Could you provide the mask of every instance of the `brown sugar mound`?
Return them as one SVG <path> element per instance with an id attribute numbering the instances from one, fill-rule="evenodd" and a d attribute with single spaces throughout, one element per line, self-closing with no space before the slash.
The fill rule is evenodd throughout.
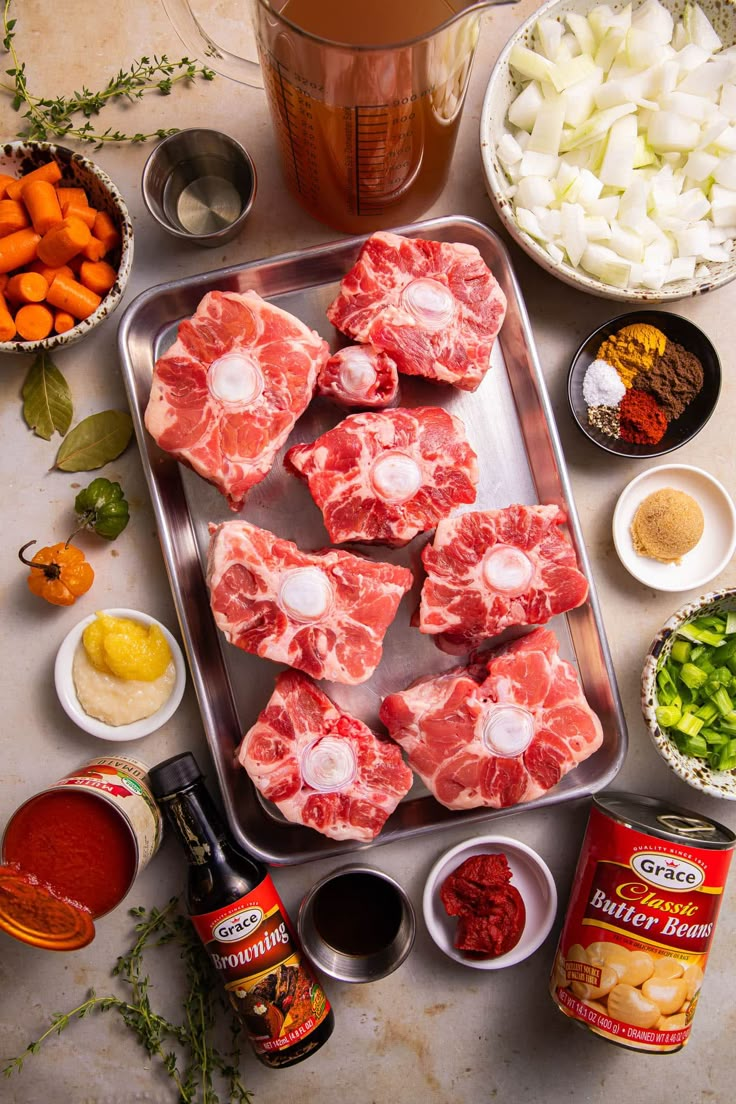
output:
<path id="1" fill-rule="evenodd" d="M 695 547 L 701 539 L 704 529 L 704 517 L 701 507 L 694 498 L 682 491 L 667 487 L 654 492 L 646 497 L 637 508 L 630 529 L 635 551 L 639 554 L 666 563 L 679 563 L 684 555 Z"/>

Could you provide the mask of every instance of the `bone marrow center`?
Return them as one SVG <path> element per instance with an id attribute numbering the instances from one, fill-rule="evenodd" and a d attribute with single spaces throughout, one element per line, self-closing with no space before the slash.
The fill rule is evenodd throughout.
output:
<path id="1" fill-rule="evenodd" d="M 346 393 L 357 396 L 365 395 L 376 382 L 377 374 L 372 358 L 367 352 L 359 348 L 351 348 L 343 351 L 341 355 L 341 364 L 339 372 L 339 381 Z"/>
<path id="2" fill-rule="evenodd" d="M 422 482 L 422 474 L 419 465 L 412 457 L 400 452 L 389 451 L 380 456 L 373 465 L 371 472 L 371 482 L 376 493 L 386 501 L 399 503 L 408 500 L 419 490 Z"/>
<path id="3" fill-rule="evenodd" d="M 482 722 L 482 741 L 493 754 L 503 757 L 517 757 L 525 751 L 534 736 L 534 721 L 531 713 L 522 706 L 508 704 L 493 707 Z"/>
<path id="4" fill-rule="evenodd" d="M 304 751 L 301 758 L 301 771 L 304 782 L 313 789 L 325 792 L 343 789 L 353 781 L 357 772 L 357 766 L 355 753 L 350 743 L 345 740 L 330 736 L 326 736 L 311 743 Z"/>
<path id="5" fill-rule="evenodd" d="M 279 604 L 288 615 L 300 621 L 316 621 L 325 615 L 331 607 L 333 594 L 331 583 L 321 570 L 314 566 L 293 571 L 284 580 L 280 587 Z"/>
<path id="6" fill-rule="evenodd" d="M 453 295 L 444 284 L 429 278 L 420 278 L 409 283 L 402 292 L 402 303 L 409 312 L 426 327 L 432 329 L 440 329 L 451 322 L 455 313 L 455 303 Z"/>
<path id="7" fill-rule="evenodd" d="M 208 372 L 208 387 L 212 395 L 222 402 L 242 405 L 246 405 L 256 400 L 263 390 L 264 380 L 259 366 L 253 359 L 243 353 L 229 353 L 212 362 Z"/>
<path id="8" fill-rule="evenodd" d="M 500 544 L 490 549 L 483 562 L 482 571 L 485 582 L 490 588 L 511 595 L 521 594 L 528 588 L 534 573 L 534 567 L 528 556 L 521 550 L 512 546 Z"/>

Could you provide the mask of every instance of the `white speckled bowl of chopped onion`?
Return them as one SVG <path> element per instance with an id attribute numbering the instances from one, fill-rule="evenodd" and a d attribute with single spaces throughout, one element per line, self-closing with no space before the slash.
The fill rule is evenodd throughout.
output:
<path id="1" fill-rule="evenodd" d="M 519 245 L 549 273 L 580 290 L 613 300 L 652 303 L 678 300 L 722 286 L 736 276 L 736 4 L 701 0 L 699 6 L 682 0 L 649 0 L 631 5 L 583 0 L 549 0 L 515 32 L 501 53 L 487 84 L 480 124 L 481 152 L 487 190 L 504 226 Z"/>

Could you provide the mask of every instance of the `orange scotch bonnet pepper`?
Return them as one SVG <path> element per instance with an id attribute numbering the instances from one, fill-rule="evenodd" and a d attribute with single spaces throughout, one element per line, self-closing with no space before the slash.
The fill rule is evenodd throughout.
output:
<path id="1" fill-rule="evenodd" d="M 31 569 L 27 581 L 28 586 L 32 593 L 55 605 L 64 606 L 72 605 L 78 598 L 89 590 L 94 580 L 94 572 L 81 550 L 67 543 L 61 542 L 41 549 L 35 553 L 32 560 L 25 559 L 24 552 L 36 541 L 30 541 L 19 550 L 19 559 Z"/>

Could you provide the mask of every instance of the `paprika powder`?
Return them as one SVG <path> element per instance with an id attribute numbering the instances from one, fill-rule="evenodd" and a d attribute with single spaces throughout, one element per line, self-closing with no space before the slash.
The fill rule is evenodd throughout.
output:
<path id="1" fill-rule="evenodd" d="M 632 387 L 624 396 L 619 407 L 620 428 L 619 433 L 621 439 L 633 443 L 651 445 L 659 443 L 667 429 L 668 423 L 665 413 L 653 397 L 648 393 Z"/>

